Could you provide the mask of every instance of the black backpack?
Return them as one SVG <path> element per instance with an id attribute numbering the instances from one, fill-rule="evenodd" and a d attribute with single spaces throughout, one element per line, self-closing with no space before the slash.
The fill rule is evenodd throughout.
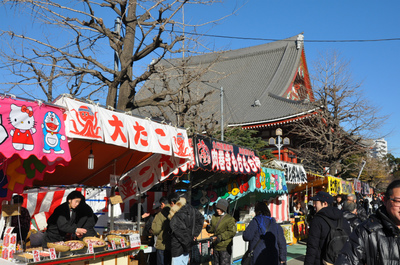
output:
<path id="1" fill-rule="evenodd" d="M 322 252 L 322 258 L 325 262 L 333 264 L 336 260 L 341 250 L 347 241 L 349 237 L 347 233 L 343 228 L 342 222 L 343 218 L 338 219 L 338 224 L 337 226 L 333 225 L 330 219 L 324 216 L 320 215 L 328 224 L 330 228 L 330 232 L 329 232 L 326 240 L 325 247 Z"/>

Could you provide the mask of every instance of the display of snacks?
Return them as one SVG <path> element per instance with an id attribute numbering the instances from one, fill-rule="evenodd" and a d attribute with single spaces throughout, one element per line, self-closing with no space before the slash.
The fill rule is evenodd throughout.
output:
<path id="1" fill-rule="evenodd" d="M 85 243 L 79 240 L 72 240 L 64 242 L 69 246 L 71 251 L 75 251 L 83 249 L 85 247 Z"/>
<path id="2" fill-rule="evenodd" d="M 136 230 L 112 230 L 108 233 L 115 235 L 124 235 L 137 234 L 140 232 Z"/>
<path id="3" fill-rule="evenodd" d="M 103 247 L 107 246 L 106 245 L 106 242 L 103 240 L 99 238 L 95 237 L 87 237 L 83 238 L 83 241 L 87 247 L 90 243 L 92 243 L 94 248 Z"/>
<path id="4" fill-rule="evenodd" d="M 28 252 L 32 252 L 36 250 L 41 251 L 44 249 L 41 247 L 36 247 L 34 248 L 28 248 L 24 251 Z"/>
<path id="5" fill-rule="evenodd" d="M 33 259 L 33 254 L 31 253 L 19 253 L 21 254 L 16 254 L 15 257 L 19 259 L 20 260 L 22 259 L 20 258 L 29 260 Z"/>
<path id="6" fill-rule="evenodd" d="M 57 242 L 47 243 L 47 247 L 50 248 L 56 248 L 54 249 L 58 252 L 66 252 L 70 250 L 70 248 L 65 242 L 61 241 Z"/>
<path id="7" fill-rule="evenodd" d="M 125 242 L 125 245 L 128 246 L 129 246 L 129 243 L 126 237 L 117 235 L 108 235 L 107 237 L 107 241 L 112 242 L 110 241 L 114 241 L 116 245 L 120 245 L 121 244 L 121 240 L 122 238 Z"/>

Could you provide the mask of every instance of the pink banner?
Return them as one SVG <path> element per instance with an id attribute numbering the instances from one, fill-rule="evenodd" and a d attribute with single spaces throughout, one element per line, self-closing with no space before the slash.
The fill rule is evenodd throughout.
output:
<path id="1" fill-rule="evenodd" d="M 0 98 L 0 158 L 2 162 L 0 166 L 0 179 L 2 179 L 0 186 L 0 200 L 10 199 L 13 192 L 21 193 L 26 185 L 31 187 L 34 179 L 42 180 L 45 172 L 53 172 L 58 164 L 67 165 L 71 158 L 64 126 L 62 109 L 57 107 L 50 106 L 33 102 L 18 100 L 6 97 Z"/>

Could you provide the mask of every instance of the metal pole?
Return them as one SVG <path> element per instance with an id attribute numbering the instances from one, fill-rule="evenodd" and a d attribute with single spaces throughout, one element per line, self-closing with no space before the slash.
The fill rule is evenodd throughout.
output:
<path id="1" fill-rule="evenodd" d="M 222 92 L 220 92 L 221 110 L 221 140 L 224 141 L 224 120 L 223 109 L 224 111 L 223 104 L 223 97 L 224 93 L 223 91 L 223 87 L 221 87 L 220 90 Z"/>
<path id="2" fill-rule="evenodd" d="M 278 148 L 278 153 L 279 161 L 281 161 L 281 152 L 280 151 L 282 146 L 281 143 L 281 139 L 279 134 L 278 137 L 278 144 L 276 145 Z"/>
<path id="3" fill-rule="evenodd" d="M 359 180 L 360 176 L 361 176 L 363 169 L 366 163 L 366 162 L 364 159 L 362 162 L 362 165 L 358 175 L 357 180 Z"/>

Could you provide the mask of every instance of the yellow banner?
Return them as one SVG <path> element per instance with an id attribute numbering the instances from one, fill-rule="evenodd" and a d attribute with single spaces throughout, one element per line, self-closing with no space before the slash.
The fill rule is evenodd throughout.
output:
<path id="1" fill-rule="evenodd" d="M 341 193 L 341 179 L 339 178 L 329 176 L 328 179 L 329 183 L 328 192 L 329 193 L 333 196 L 335 196 Z"/>

